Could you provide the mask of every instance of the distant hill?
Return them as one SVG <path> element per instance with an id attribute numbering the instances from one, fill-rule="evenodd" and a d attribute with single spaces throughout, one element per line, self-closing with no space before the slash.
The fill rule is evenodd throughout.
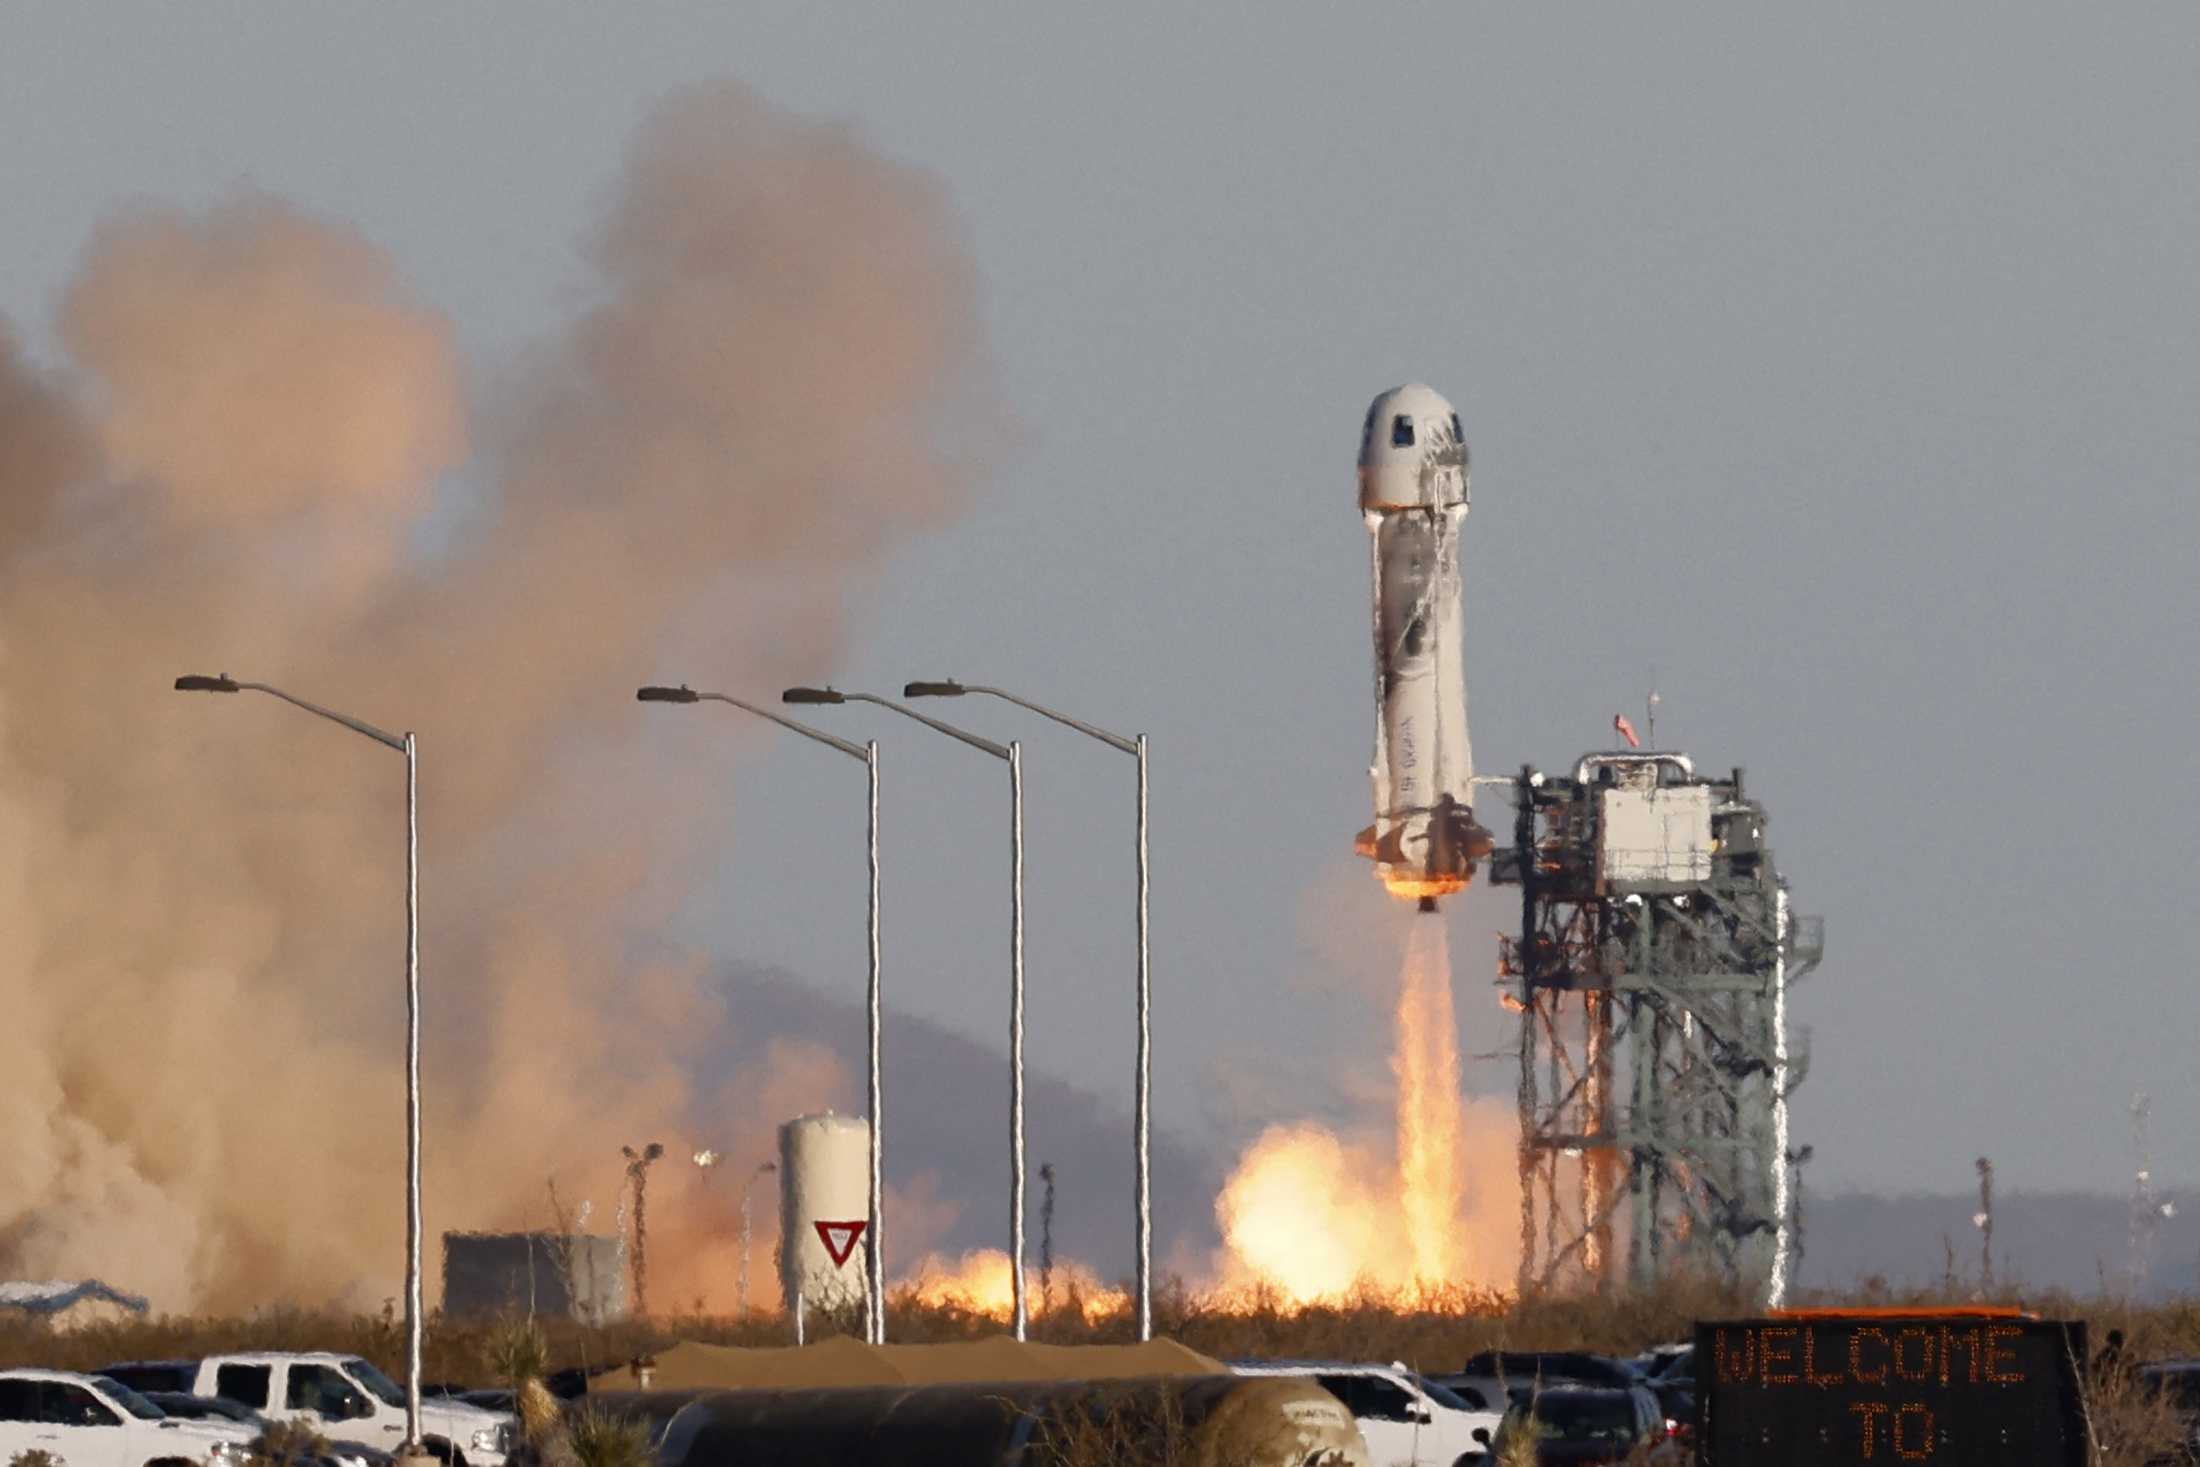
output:
<path id="1" fill-rule="evenodd" d="M 1978 1206 L 1977 1194 L 1893 1196 L 1853 1193 L 1819 1196 L 1805 1193 L 1804 1258 L 1796 1276 L 1800 1286 L 1836 1289 L 1875 1274 L 1893 1283 L 1939 1284 L 1949 1272 L 1951 1249 L 1955 1276 L 1966 1283 L 1978 1278 L 1981 1234 L 1972 1222 Z M 2011 1191 L 1995 1197 L 1994 1264 L 1997 1277 L 2086 1294 L 2123 1291 L 2132 1267 L 2130 1197 L 2103 1194 Z M 2200 1188 L 2185 1194 L 2166 1190 L 2174 1212 L 2156 1224 L 2142 1297 L 2192 1292 L 2200 1278 Z"/>

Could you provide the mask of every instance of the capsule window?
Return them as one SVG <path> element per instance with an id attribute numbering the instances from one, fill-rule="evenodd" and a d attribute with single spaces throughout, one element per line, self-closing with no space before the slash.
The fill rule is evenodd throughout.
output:
<path id="1" fill-rule="evenodd" d="M 1463 429 L 1458 415 L 1455 411 L 1451 416 L 1450 421 L 1454 442 L 1459 443 L 1464 443 Z"/>
<path id="2" fill-rule="evenodd" d="M 1415 438 L 1413 421 L 1410 416 L 1401 414 L 1394 417 L 1391 434 L 1391 442 L 1394 447 L 1414 447 Z"/>

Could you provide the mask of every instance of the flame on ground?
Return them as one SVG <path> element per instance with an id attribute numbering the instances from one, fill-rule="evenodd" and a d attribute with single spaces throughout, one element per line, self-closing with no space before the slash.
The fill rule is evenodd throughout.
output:
<path id="1" fill-rule="evenodd" d="M 1413 1299 L 1435 1307 L 1459 1306 L 1509 1289 L 1517 1262 L 1516 1119 L 1502 1102 L 1463 1098 L 1445 925 L 1415 918 L 1405 953 L 1392 1066 L 1397 1085 L 1394 1151 L 1344 1139 L 1319 1124 L 1271 1125 L 1246 1153 L 1216 1203 L 1224 1240 L 1222 1289 L 1258 1291 L 1293 1306 L 1374 1294 Z"/>
<path id="2" fill-rule="evenodd" d="M 960 1310 L 1009 1322 L 1014 1314 L 1014 1293 L 1010 1260 L 1005 1250 L 974 1250 L 953 1261 L 938 1254 L 927 1254 L 893 1291 L 894 1302 Z M 1027 1306 L 1033 1317 L 1074 1306 L 1091 1322 L 1128 1311 L 1130 1300 L 1123 1291 L 1107 1288 L 1087 1266 L 1071 1261 L 1057 1260 L 1052 1271 L 1051 1290 L 1042 1292 L 1040 1270 L 1026 1264 Z"/>

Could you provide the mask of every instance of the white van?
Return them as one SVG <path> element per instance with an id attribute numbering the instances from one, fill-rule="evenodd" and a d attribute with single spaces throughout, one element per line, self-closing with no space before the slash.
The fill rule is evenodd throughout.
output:
<path id="1" fill-rule="evenodd" d="M 9 1462 L 28 1451 L 44 1451 L 66 1467 L 235 1467 L 245 1461 L 256 1432 L 239 1424 L 171 1418 L 126 1386 L 98 1377 L 62 1371 L 23 1368 L 0 1371 L 0 1462 Z"/>

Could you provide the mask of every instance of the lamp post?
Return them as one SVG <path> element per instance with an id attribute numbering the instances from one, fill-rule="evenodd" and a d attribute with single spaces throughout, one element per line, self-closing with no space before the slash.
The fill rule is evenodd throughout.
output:
<path id="1" fill-rule="evenodd" d="M 751 1193 L 754 1183 L 762 1177 L 777 1171 L 777 1162 L 768 1160 L 759 1165 L 743 1182 L 740 1206 L 741 1230 L 741 1257 L 739 1275 L 739 1310 L 744 1323 L 750 1312 L 751 1302 L 750 1281 L 751 1259 Z"/>
<path id="2" fill-rule="evenodd" d="M 842 692 L 829 688 L 796 687 L 785 690 L 782 701 L 799 704 L 869 703 L 889 709 L 1007 763 L 1011 789 L 1011 959 L 1012 973 L 1010 1027 L 1011 1087 L 1011 1256 L 1014 1338 L 1021 1342 L 1027 1337 L 1028 1315 L 1025 1258 L 1024 1014 L 1025 1010 L 1023 862 L 1023 799 L 1020 745 L 1013 741 L 1004 746 L 982 738 L 876 695 Z"/>
<path id="3" fill-rule="evenodd" d="M 683 685 L 679 687 L 649 686 L 638 689 L 637 701 L 691 704 L 701 701 L 720 702 L 749 713 L 864 762 L 867 770 L 868 934 L 869 962 L 867 990 L 869 1145 L 869 1208 L 866 1230 L 866 1340 L 873 1344 L 885 1343 L 885 1311 L 883 1281 L 882 1134 L 882 1099 L 880 1043 L 882 1009 L 881 988 L 878 743 L 874 740 L 859 746 L 724 693 L 699 692 Z M 743 1185 L 743 1297 L 746 1311 L 747 1276 L 748 1184 Z M 776 1169 L 769 1162 L 757 1174 Z"/>
<path id="4" fill-rule="evenodd" d="M 1073 729 L 1134 757 L 1136 762 L 1137 960 L 1136 1003 L 1137 1053 L 1135 1067 L 1134 1125 L 1136 1246 L 1135 1284 L 1138 1340 L 1152 1338 L 1152 1232 L 1150 1142 L 1151 1023 L 1149 961 L 1149 877 L 1147 737 L 1142 733 L 1128 739 L 998 688 L 939 681 L 907 683 L 905 697 L 932 697 L 982 694 L 999 698 Z"/>
<path id="5" fill-rule="evenodd" d="M 633 1185 L 634 1199 L 634 1251 L 631 1268 L 634 1284 L 636 1318 L 646 1321 L 646 1178 L 649 1165 L 664 1155 L 664 1148 L 660 1143 L 650 1142 L 639 1153 L 633 1147 L 622 1146 L 621 1151 L 627 1162 L 626 1175 Z"/>
<path id="6" fill-rule="evenodd" d="M 187 675 L 175 679 L 175 690 L 226 693 L 249 691 L 264 693 L 347 728 L 403 753 L 407 767 L 407 934 L 406 981 L 407 1036 L 406 1059 L 407 1120 L 406 1437 L 400 1456 L 423 1457 L 421 1374 L 423 1321 L 420 1055 L 418 769 L 416 736 L 410 731 L 401 737 L 263 684 L 238 681 L 224 673 L 217 676 Z"/>

